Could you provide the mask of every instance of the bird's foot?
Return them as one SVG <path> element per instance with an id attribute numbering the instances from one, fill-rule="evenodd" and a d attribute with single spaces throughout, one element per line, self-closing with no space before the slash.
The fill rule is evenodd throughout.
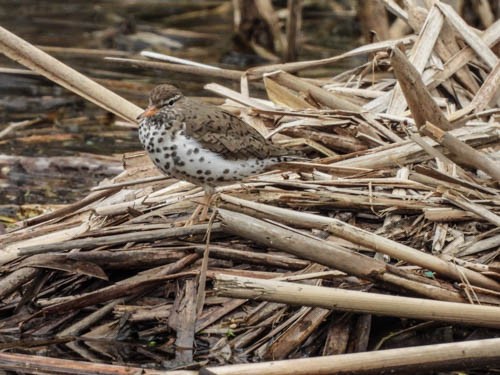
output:
<path id="1" fill-rule="evenodd" d="M 184 226 L 186 227 L 191 226 L 195 224 L 202 223 L 208 221 L 209 217 L 208 213 L 212 203 L 213 199 L 213 195 L 205 195 L 201 203 L 197 205 L 191 216 L 186 222 Z"/>

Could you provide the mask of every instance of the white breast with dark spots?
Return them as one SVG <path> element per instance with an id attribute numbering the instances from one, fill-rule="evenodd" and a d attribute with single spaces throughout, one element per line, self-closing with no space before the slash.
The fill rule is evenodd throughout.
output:
<path id="1" fill-rule="evenodd" d="M 236 181 L 248 176 L 262 172 L 269 166 L 277 162 L 276 158 L 262 159 L 253 158 L 238 160 L 229 160 L 220 155 L 205 148 L 193 138 L 185 136 L 183 129 L 172 134 L 167 131 L 159 131 L 155 134 L 154 126 L 139 133 L 142 142 L 156 166 L 167 174 L 177 178 L 189 181 L 199 185 L 212 186 Z"/>

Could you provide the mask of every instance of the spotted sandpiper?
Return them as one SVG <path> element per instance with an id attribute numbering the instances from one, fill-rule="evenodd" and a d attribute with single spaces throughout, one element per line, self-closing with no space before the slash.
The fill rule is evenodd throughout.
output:
<path id="1" fill-rule="evenodd" d="M 169 84 L 163 84 L 154 88 L 150 94 L 148 108 L 138 117 L 140 121 L 139 134 L 140 141 L 157 167 L 167 175 L 202 186 L 205 192 L 205 203 L 207 207 L 216 186 L 235 182 L 252 175 L 260 173 L 275 164 L 288 160 L 290 152 L 265 139 L 259 132 L 236 116 L 216 106 L 210 105 L 197 100 L 185 97 L 179 89 Z"/>

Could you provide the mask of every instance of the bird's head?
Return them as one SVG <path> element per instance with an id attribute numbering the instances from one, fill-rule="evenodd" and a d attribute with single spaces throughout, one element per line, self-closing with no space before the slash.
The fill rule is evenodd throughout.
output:
<path id="1" fill-rule="evenodd" d="M 137 119 L 140 120 L 151 117 L 155 115 L 164 108 L 172 107 L 177 101 L 183 97 L 182 92 L 176 87 L 172 85 L 167 84 L 163 84 L 155 87 L 151 92 L 149 98 L 149 106 L 143 113 L 139 115 Z"/>

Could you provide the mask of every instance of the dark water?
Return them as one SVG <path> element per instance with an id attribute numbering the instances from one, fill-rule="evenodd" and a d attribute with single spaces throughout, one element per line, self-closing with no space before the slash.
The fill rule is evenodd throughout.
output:
<path id="1" fill-rule="evenodd" d="M 36 1 L 2 0 L 0 4 L 0 25 L 32 43 L 41 46 L 110 50 L 106 53 L 48 50 L 51 54 L 140 106 L 144 107 L 149 89 L 158 83 L 170 82 L 181 86 L 188 94 L 200 96 L 210 95 L 201 88 L 206 82 L 216 82 L 237 88 L 235 82 L 148 70 L 129 69 L 104 60 L 104 56 L 118 54 L 123 57 L 137 57 L 138 52 L 146 49 L 233 69 L 241 69 L 265 63 L 263 59 L 245 50 L 234 38 L 232 22 L 233 16 L 229 1 Z M 29 74 L 8 74 L 0 72 L 0 132 L 10 123 L 40 118 L 37 124 L 15 131 L 0 139 L 0 154 L 41 158 L 79 155 L 83 153 L 102 155 L 118 155 L 114 165 L 119 165 L 119 154 L 140 149 L 135 130 L 115 125 L 114 119 L 102 110 L 42 77 Z M 78 169 L 59 166 L 59 170 L 31 171 L 20 163 L 9 165 L 1 164 L 0 182 L 3 191 L 0 195 L 0 215 L 10 215 L 17 206 L 29 203 L 59 203 L 70 202 L 87 194 L 89 189 L 104 177 L 112 175 L 105 161 L 101 170 Z M 359 34 L 351 11 L 334 12 L 326 2 L 304 8 L 303 37 L 299 59 L 304 60 L 333 56 L 354 47 Z M 1 55 L 0 67 L 25 69 Z M 317 76 L 327 76 L 330 72 L 322 70 L 311 73 Z M 346 66 L 337 66 L 330 69 L 343 70 Z"/>

